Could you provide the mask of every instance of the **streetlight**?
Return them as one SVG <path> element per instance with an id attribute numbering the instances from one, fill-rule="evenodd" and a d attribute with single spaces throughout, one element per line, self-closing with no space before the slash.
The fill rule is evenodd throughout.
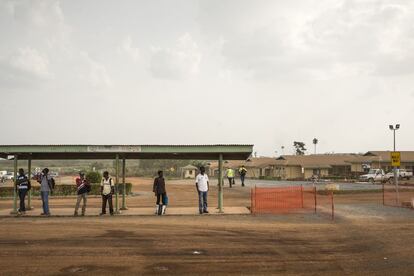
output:
<path id="1" fill-rule="evenodd" d="M 396 129 L 397 131 L 400 127 L 400 124 L 396 124 L 395 126 L 393 125 L 389 125 L 389 128 L 392 132 L 393 130 L 393 151 L 396 152 Z M 398 183 L 398 179 L 397 168 L 395 165 L 393 169 L 394 171 L 394 182 L 396 189 L 396 195 L 397 205 L 399 205 L 399 198 Z"/>

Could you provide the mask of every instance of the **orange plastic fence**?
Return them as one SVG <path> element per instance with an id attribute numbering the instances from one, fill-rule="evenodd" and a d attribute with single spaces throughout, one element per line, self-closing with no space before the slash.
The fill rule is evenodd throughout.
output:
<path id="1" fill-rule="evenodd" d="M 259 187 L 261 188 L 256 187 L 252 188 L 251 195 L 251 210 L 253 214 L 264 214 L 283 213 L 296 212 L 306 210 L 312 210 L 316 211 L 316 192 L 315 188 L 305 188 L 302 186 L 293 186 L 289 187 Z"/>

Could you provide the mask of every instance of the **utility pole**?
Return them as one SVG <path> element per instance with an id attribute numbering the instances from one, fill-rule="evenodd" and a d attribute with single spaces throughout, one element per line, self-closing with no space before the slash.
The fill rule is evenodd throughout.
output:
<path id="1" fill-rule="evenodd" d="M 399 194 L 398 184 L 398 180 L 399 176 L 397 170 L 397 166 L 394 166 L 393 171 L 394 169 L 394 182 L 396 190 L 396 197 L 397 205 L 401 204 L 400 203 Z M 396 152 L 396 129 L 397 131 L 400 127 L 400 124 L 396 124 L 394 128 L 394 125 L 389 125 L 389 128 L 392 132 L 393 130 L 393 151 Z"/>

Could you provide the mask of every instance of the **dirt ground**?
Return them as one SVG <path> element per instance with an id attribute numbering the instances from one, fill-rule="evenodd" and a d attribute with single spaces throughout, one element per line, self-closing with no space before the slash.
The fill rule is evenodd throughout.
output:
<path id="1" fill-rule="evenodd" d="M 44 218 L 22 217 L 0 217 L 0 275 L 68 275 L 73 274 L 96 275 L 221 275 L 236 274 L 263 275 L 267 274 L 306 275 L 412 275 L 414 268 L 414 211 L 391 207 L 385 207 L 380 204 L 381 195 L 373 193 L 360 195 L 338 195 L 338 215 L 333 222 L 326 216 L 314 213 L 255 216 L 251 215 L 132 217 L 56 217 Z M 177 206 L 197 206 L 197 200 L 192 182 L 169 181 L 167 187 L 171 204 Z M 134 184 L 134 197 L 128 197 L 128 207 L 153 206 L 154 202 L 150 179 L 130 179 Z M 250 202 L 250 192 L 248 188 L 225 188 L 225 204 L 229 206 L 248 206 Z M 51 208 L 58 206 L 74 207 L 74 198 L 59 199 L 51 198 Z M 213 184 L 210 196 L 211 209 L 216 206 L 216 189 Z M 11 200 L 0 200 L 0 208 L 10 208 Z M 100 198 L 91 198 L 88 204 L 99 206 Z M 35 212 L 40 212 L 40 200 L 34 199 Z"/>

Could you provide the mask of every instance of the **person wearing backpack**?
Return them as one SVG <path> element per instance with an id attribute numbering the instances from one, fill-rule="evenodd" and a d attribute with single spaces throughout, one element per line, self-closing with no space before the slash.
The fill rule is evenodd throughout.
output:
<path id="1" fill-rule="evenodd" d="M 165 185 L 165 180 L 163 176 L 163 171 L 159 170 L 161 171 L 158 171 L 158 177 L 154 179 L 153 190 L 154 193 L 157 199 L 156 200 L 156 207 L 155 214 L 161 215 L 165 214 L 168 199 L 167 196 Z M 162 201 L 162 203 L 160 206 L 160 201 Z"/>
<path id="2" fill-rule="evenodd" d="M 82 210 L 82 214 L 80 215 L 84 216 L 85 215 L 87 199 L 87 195 L 90 190 L 91 187 L 89 182 L 85 177 L 85 176 L 84 172 L 79 172 L 79 178 L 76 179 L 77 193 L 77 200 L 75 208 L 74 216 L 78 216 L 78 211 L 80 204 L 81 200 L 83 200 Z"/>
<path id="3" fill-rule="evenodd" d="M 54 179 L 49 175 L 49 170 L 48 168 L 44 168 L 42 172 L 38 178 L 38 182 L 39 182 L 41 187 L 40 188 L 42 203 L 43 213 L 40 214 L 43 216 L 50 216 L 49 203 L 49 194 L 53 192 L 54 187 L 55 183 Z"/>
<path id="4" fill-rule="evenodd" d="M 110 172 L 106 171 L 103 174 L 103 178 L 101 184 L 102 205 L 102 212 L 99 214 L 102 215 L 106 214 L 106 205 L 108 201 L 110 214 L 112 216 L 114 213 L 113 207 L 112 196 L 114 193 L 114 184 L 112 178 L 109 177 L 109 173 Z"/>
<path id="5" fill-rule="evenodd" d="M 18 211 L 18 215 L 25 215 L 26 210 L 25 205 L 25 199 L 27 192 L 31 189 L 31 185 L 22 168 L 19 169 L 19 174 L 16 180 L 16 189 L 18 193 L 20 201 L 19 209 Z"/>

